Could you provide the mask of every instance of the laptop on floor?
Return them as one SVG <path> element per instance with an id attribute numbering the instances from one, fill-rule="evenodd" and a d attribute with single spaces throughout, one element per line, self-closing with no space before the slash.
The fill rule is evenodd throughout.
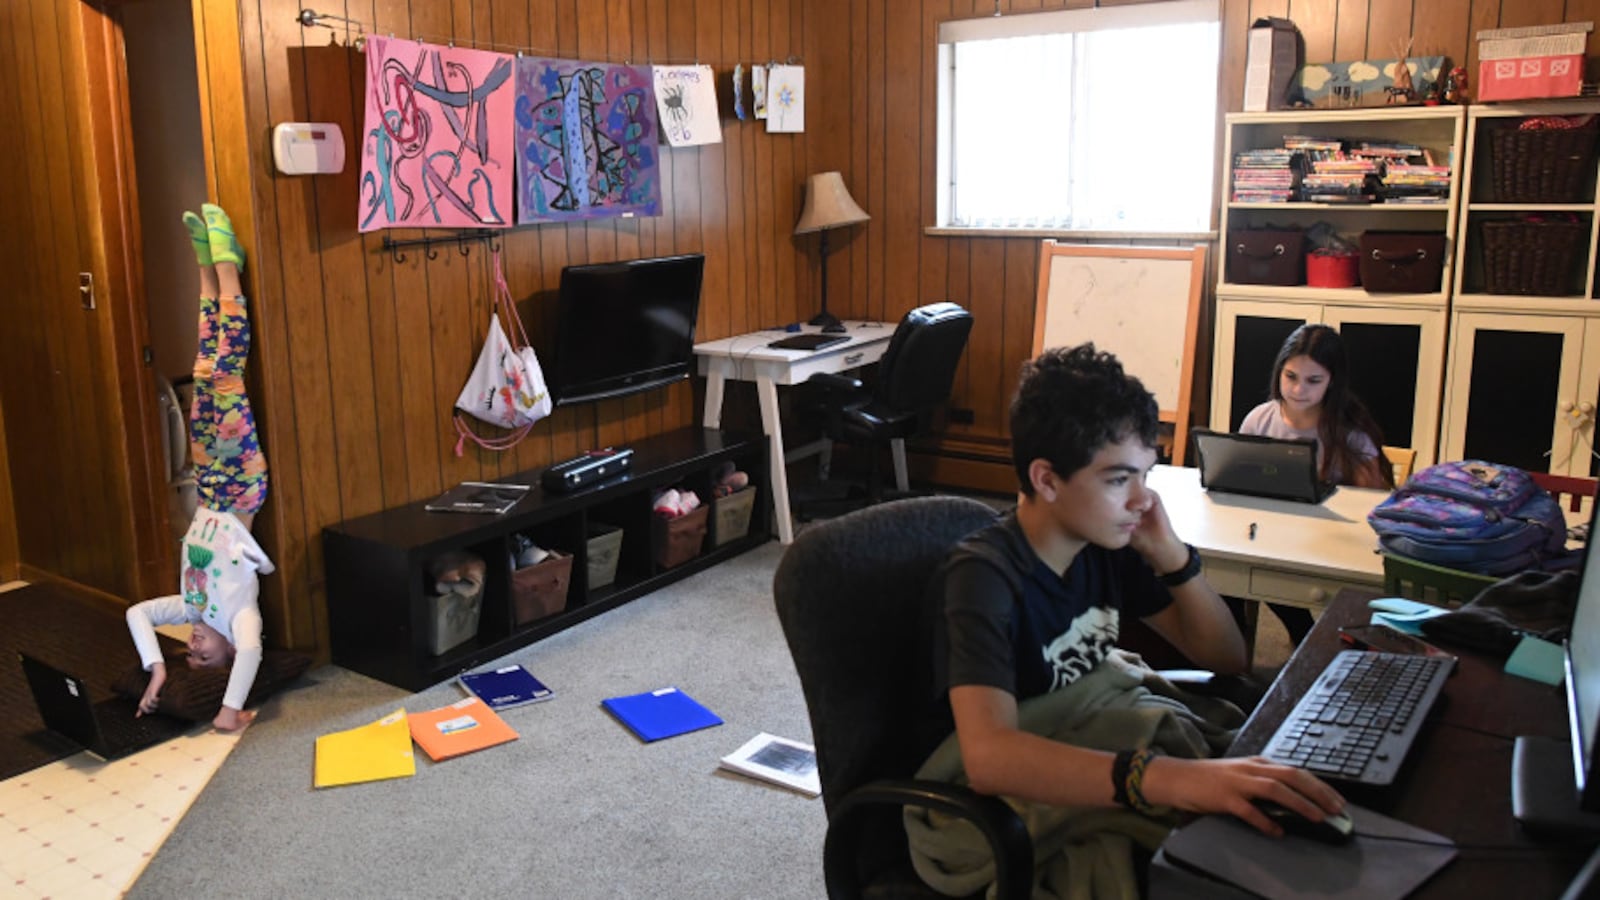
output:
<path id="1" fill-rule="evenodd" d="M 41 717 L 49 729 L 78 744 L 101 760 L 113 760 L 185 733 L 195 723 L 159 714 L 136 716 L 138 701 L 117 696 L 92 704 L 86 685 L 78 678 L 19 651 L 18 655 Z"/>
<path id="2" fill-rule="evenodd" d="M 1190 433 L 1190 440 L 1196 451 L 1202 486 L 1209 491 L 1232 493 L 1319 504 L 1334 490 L 1334 485 L 1319 481 L 1317 470 L 1317 442 L 1313 440 L 1287 440 L 1262 436 L 1194 429 Z"/>

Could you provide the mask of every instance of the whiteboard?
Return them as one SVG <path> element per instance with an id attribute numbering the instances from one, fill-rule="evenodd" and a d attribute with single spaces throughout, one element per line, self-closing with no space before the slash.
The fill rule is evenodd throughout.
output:
<path id="1" fill-rule="evenodd" d="M 1034 356 L 1047 348 L 1094 342 L 1097 348 L 1115 354 L 1129 374 L 1137 376 L 1156 397 L 1162 420 L 1175 425 L 1173 463 L 1181 466 L 1186 442 L 1206 248 L 1202 245 L 1180 248 L 1061 244 L 1047 239 L 1042 242 L 1033 347 Z"/>

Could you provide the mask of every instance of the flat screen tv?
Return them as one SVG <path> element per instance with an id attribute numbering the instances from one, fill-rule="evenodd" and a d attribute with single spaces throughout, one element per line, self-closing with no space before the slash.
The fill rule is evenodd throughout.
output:
<path id="1" fill-rule="evenodd" d="M 546 375 L 554 403 L 560 406 L 617 397 L 655 388 L 689 377 L 692 369 L 694 340 L 702 282 L 704 255 L 686 255 L 569 266 L 562 270 L 558 300 L 558 318 L 552 368 Z"/>

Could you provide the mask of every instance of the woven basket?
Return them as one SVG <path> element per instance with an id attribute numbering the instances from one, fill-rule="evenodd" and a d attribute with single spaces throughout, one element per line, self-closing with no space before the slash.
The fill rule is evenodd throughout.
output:
<path id="1" fill-rule="evenodd" d="M 1593 198 L 1584 196 L 1586 190 L 1592 191 L 1593 160 L 1600 129 L 1588 127 L 1575 129 L 1547 129 L 1521 130 L 1513 128 L 1498 129 L 1490 133 L 1490 170 L 1494 201 L 1505 203 L 1570 203 L 1589 202 Z"/>
<path id="2" fill-rule="evenodd" d="M 1578 281 L 1577 273 L 1590 228 L 1584 223 L 1516 220 L 1498 220 L 1483 222 L 1483 259 L 1487 294 L 1557 296 L 1572 294 Z"/>

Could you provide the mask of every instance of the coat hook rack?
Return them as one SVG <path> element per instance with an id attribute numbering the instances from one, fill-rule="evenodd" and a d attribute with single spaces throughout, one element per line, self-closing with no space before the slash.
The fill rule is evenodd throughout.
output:
<path id="1" fill-rule="evenodd" d="M 491 252 L 499 252 L 498 231 L 493 229 L 477 229 L 449 235 L 427 235 L 417 238 L 395 239 L 385 235 L 382 242 L 382 249 L 390 254 L 393 262 L 397 264 L 405 263 L 407 257 L 400 249 L 410 247 L 424 247 L 428 260 L 436 260 L 439 254 L 434 245 L 454 242 L 462 256 L 470 256 L 471 244 L 478 241 L 484 241 Z"/>

